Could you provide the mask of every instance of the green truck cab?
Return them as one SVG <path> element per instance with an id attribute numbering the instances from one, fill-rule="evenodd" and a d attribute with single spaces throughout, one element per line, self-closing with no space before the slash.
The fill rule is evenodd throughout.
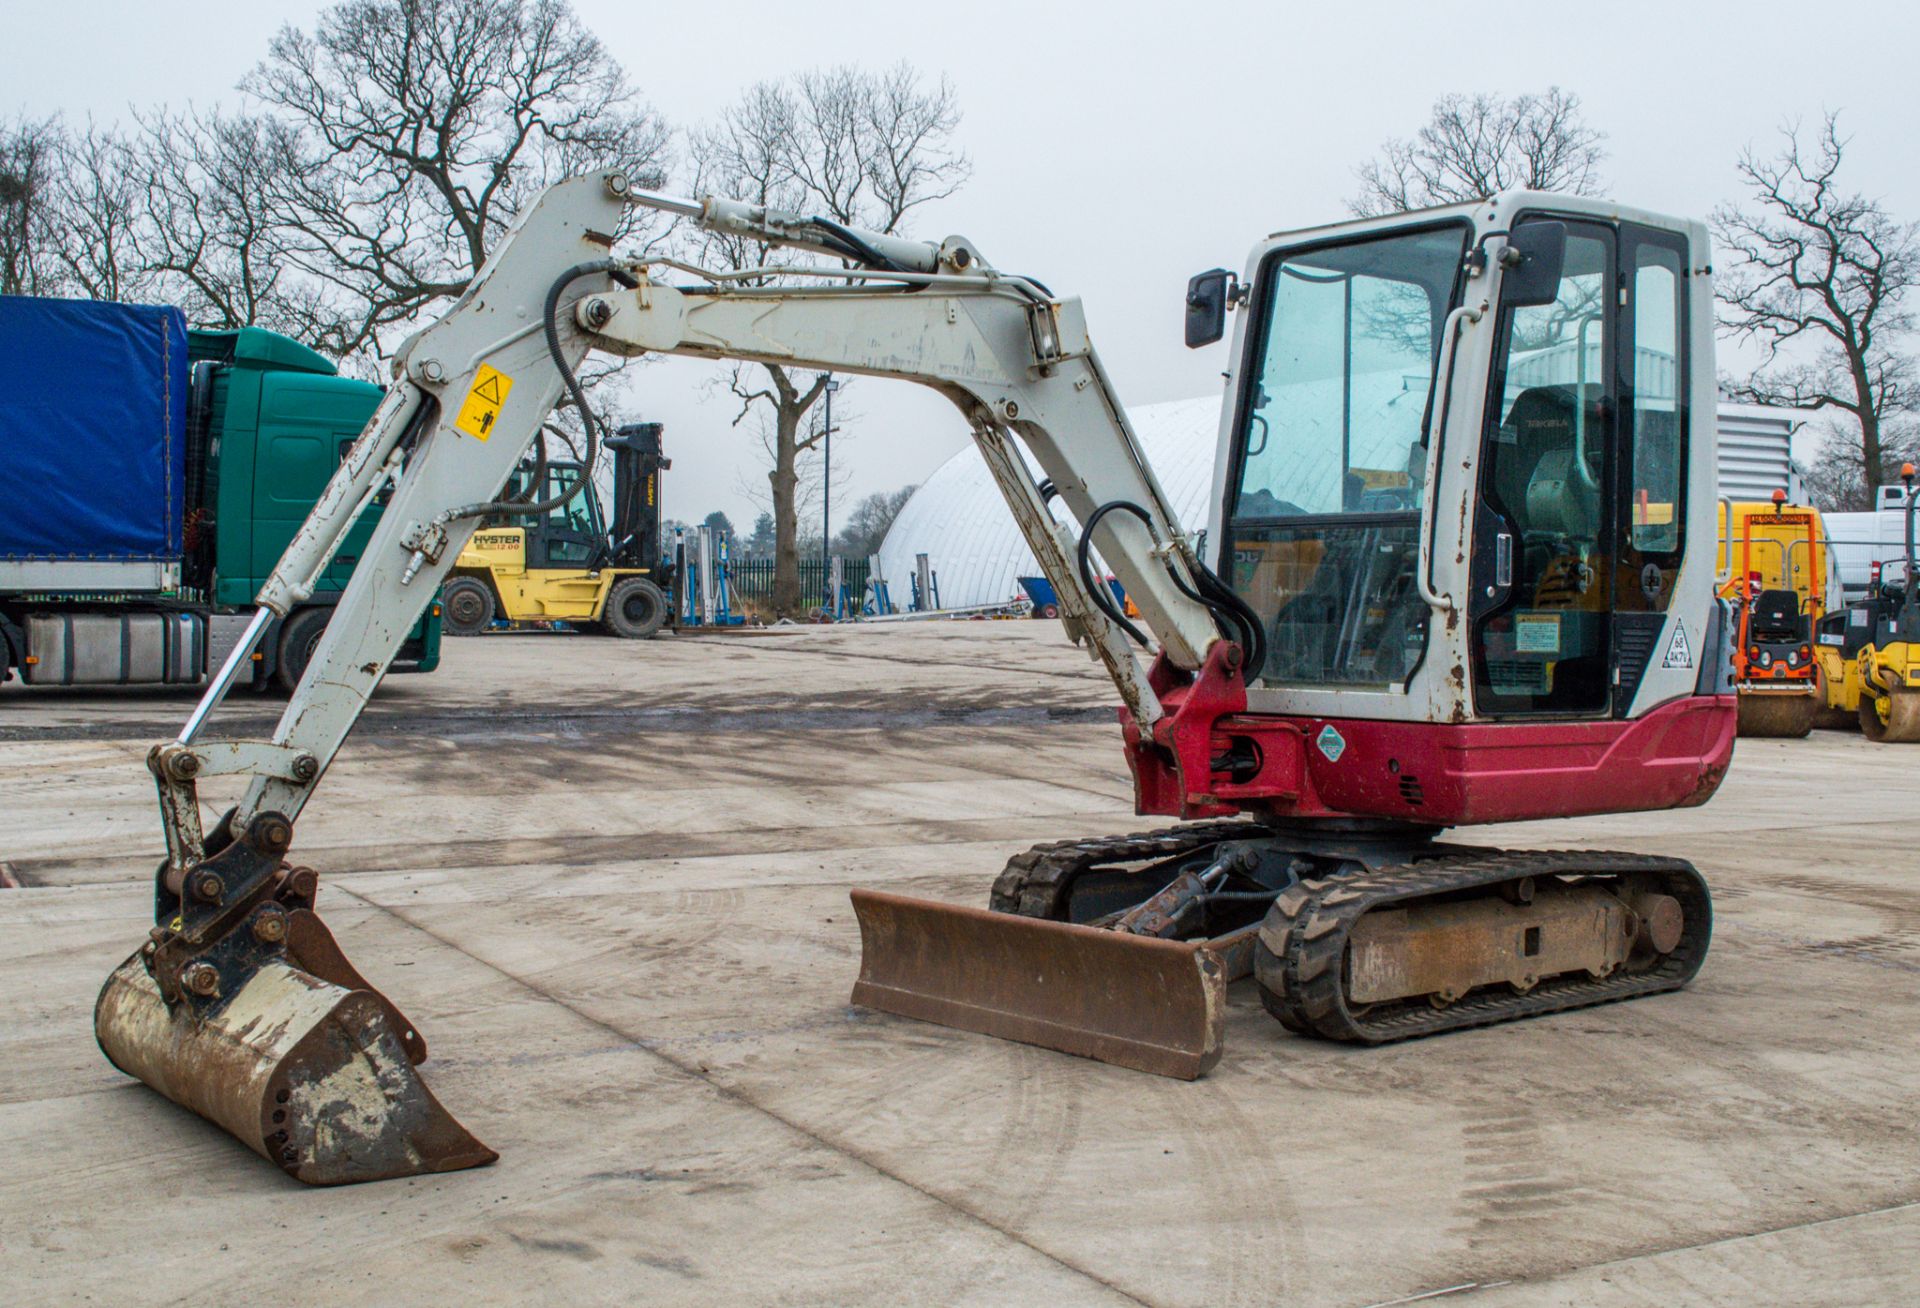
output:
<path id="1" fill-rule="evenodd" d="M 203 574 L 213 578 L 212 603 L 222 610 L 247 610 L 337 466 L 380 402 L 381 387 L 338 375 L 333 362 L 293 340 L 257 327 L 228 331 L 189 331 L 188 340 L 193 369 L 189 398 L 189 429 L 204 421 L 207 439 L 188 443 L 188 487 L 193 492 L 195 447 L 208 450 L 209 484 L 201 499 L 213 507 L 210 556 Z M 262 642 L 258 680 L 272 676 L 289 689 L 296 683 L 325 624 L 326 611 L 339 598 L 379 515 L 377 505 L 346 536 L 307 607 L 294 612 Z M 439 664 L 442 623 L 438 602 L 429 606 L 398 653 L 392 672 L 429 672 Z"/>
<path id="2" fill-rule="evenodd" d="M 13 357 L 13 391 L 0 398 L 0 441 L 20 466 L 44 473 L 38 490 L 0 487 L 0 682 L 17 673 L 30 685 L 197 684 L 222 665 L 252 617 L 254 598 L 382 397 L 381 387 L 339 375 L 331 360 L 264 328 L 187 332 L 177 309 L 0 296 L 0 350 Z M 253 685 L 296 685 L 381 510 L 375 506 L 347 537 L 310 599 L 271 627 L 254 652 Z M 432 671 L 440 657 L 441 611 L 431 593 L 390 671 Z M 91 361 L 90 386 L 70 363 Z"/>

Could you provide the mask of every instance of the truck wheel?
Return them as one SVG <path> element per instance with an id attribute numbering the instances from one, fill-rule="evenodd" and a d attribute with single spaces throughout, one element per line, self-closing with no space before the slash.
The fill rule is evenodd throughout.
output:
<path id="1" fill-rule="evenodd" d="M 332 612 L 329 607 L 312 607 L 298 611 L 283 624 L 274 679 L 285 692 L 293 693 L 311 662 L 314 650 L 326 628 Z"/>
<path id="2" fill-rule="evenodd" d="M 490 589 L 483 583 L 471 577 L 460 577 L 449 582 L 442 591 L 443 631 L 452 636 L 471 636 L 481 634 L 490 627 L 495 617 L 495 603 Z"/>
<path id="3" fill-rule="evenodd" d="M 628 639 L 651 638 L 664 624 L 668 614 L 666 597 L 659 587 L 645 577 L 626 577 L 614 584 L 608 596 L 602 618 L 605 628 L 614 635 Z"/>

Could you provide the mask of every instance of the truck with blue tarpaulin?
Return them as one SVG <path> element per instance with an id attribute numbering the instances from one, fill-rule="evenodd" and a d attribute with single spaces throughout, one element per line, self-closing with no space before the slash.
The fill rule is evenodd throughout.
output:
<path id="1" fill-rule="evenodd" d="M 189 330 L 178 308 L 0 295 L 0 450 L 7 472 L 0 480 L 0 683 L 18 675 L 29 685 L 198 684 L 223 661 L 252 617 L 252 599 L 382 397 L 379 386 L 339 375 L 331 360 L 286 337 L 255 327 L 218 331 Z M 377 515 L 370 512 L 341 546 L 312 598 L 280 619 L 254 654 L 254 684 L 296 684 Z M 440 605 L 428 595 L 420 619 L 390 670 L 429 671 L 439 661 Z"/>

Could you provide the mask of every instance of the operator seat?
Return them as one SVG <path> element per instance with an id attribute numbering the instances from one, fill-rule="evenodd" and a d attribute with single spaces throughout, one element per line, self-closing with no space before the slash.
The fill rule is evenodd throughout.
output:
<path id="1" fill-rule="evenodd" d="M 1748 627 L 1749 636 L 1756 641 L 1771 643 L 1809 643 L 1807 617 L 1802 613 L 1798 594 L 1792 590 L 1769 589 L 1761 591 L 1754 601 Z"/>

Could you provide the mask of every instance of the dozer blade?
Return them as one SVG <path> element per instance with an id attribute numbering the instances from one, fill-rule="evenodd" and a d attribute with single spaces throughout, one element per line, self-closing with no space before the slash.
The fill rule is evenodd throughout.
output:
<path id="1" fill-rule="evenodd" d="M 444 1110 L 414 1070 L 409 1044 L 424 1056 L 424 1045 L 377 991 L 334 984 L 279 958 L 263 963 L 239 985 L 228 1002 L 200 1017 L 185 1003 L 168 1006 L 140 952 L 111 974 L 95 1007 L 96 1036 L 109 1061 L 176 1103 L 219 1125 L 298 1180 L 315 1185 L 348 1184 L 491 1164 L 497 1157 Z"/>
<path id="2" fill-rule="evenodd" d="M 1215 1066 L 1222 1052 L 1226 988 L 1231 964 L 1218 952 L 1219 942 L 1169 940 L 857 889 L 850 894 L 862 936 L 861 972 L 851 998 L 856 1005 L 1070 1053 L 1137 1070 L 1190 1081 Z"/>

